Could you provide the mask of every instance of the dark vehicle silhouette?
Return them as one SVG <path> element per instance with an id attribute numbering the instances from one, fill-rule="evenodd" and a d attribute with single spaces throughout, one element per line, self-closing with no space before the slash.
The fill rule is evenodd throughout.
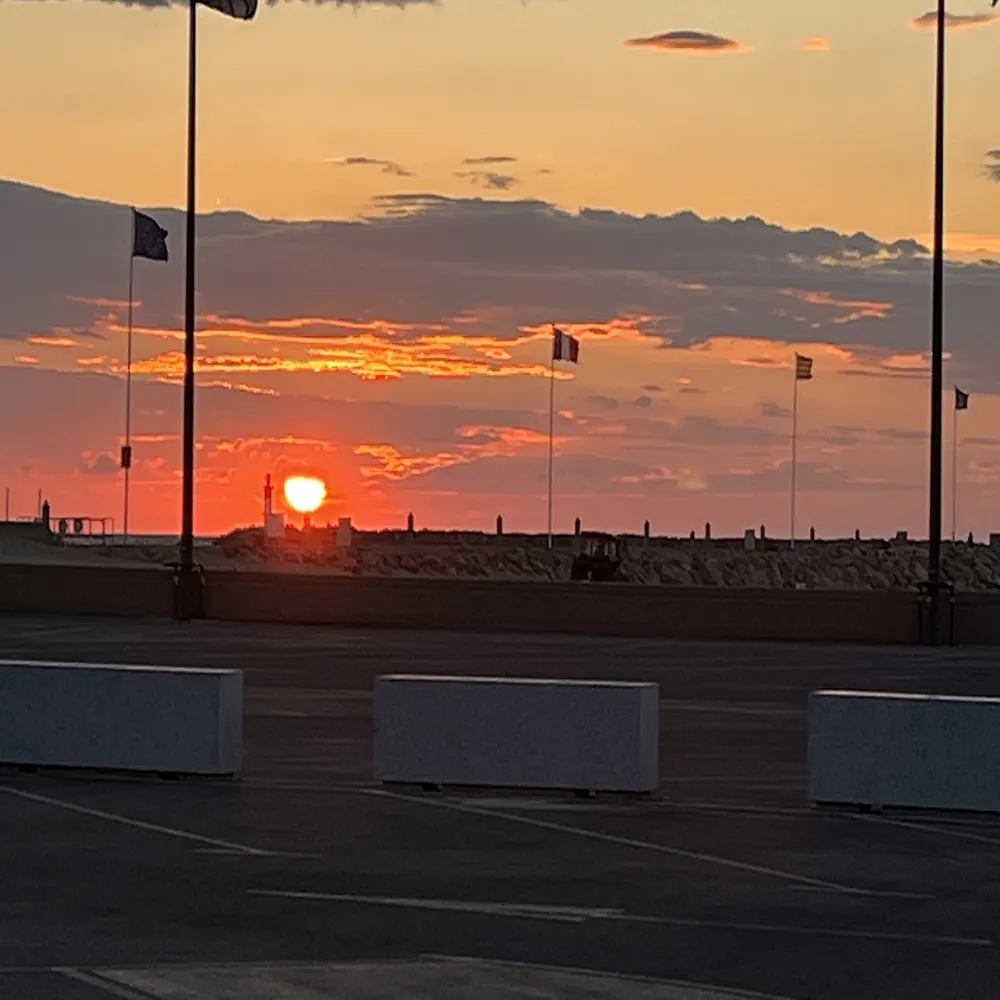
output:
<path id="1" fill-rule="evenodd" d="M 581 535 L 581 550 L 574 558 L 571 569 L 571 581 L 613 582 L 622 580 L 621 567 L 622 557 L 624 553 L 624 543 L 611 535 L 595 532 L 586 532 Z"/>

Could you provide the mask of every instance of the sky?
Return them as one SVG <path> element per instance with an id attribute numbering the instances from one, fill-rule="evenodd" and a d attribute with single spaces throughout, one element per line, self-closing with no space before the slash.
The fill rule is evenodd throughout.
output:
<path id="1" fill-rule="evenodd" d="M 711 521 L 717 534 L 765 524 L 770 535 L 788 535 L 794 353 L 815 358 L 815 379 L 799 385 L 798 529 L 824 535 L 926 533 L 933 32 L 922 22 L 928 0 L 843 0 L 823 6 L 794 0 L 453 0 L 344 4 L 281 0 L 246 24 L 200 10 L 199 277 L 198 532 L 209 534 L 260 521 L 262 477 L 308 470 L 327 479 L 331 498 L 318 516 L 373 527 L 402 524 L 411 510 L 419 526 L 490 528 L 500 513 L 511 530 L 545 529 L 551 323 L 581 338 L 581 365 L 558 365 L 555 393 L 556 528 L 567 531 L 577 515 L 591 528 L 684 534 Z M 124 422 L 129 204 L 142 206 L 169 230 L 170 264 L 136 261 L 133 531 L 174 532 L 179 518 L 179 353 L 182 349 L 186 15 L 184 7 L 96 0 L 0 0 L 0 93 L 5 94 L 0 162 L 0 466 L 15 516 L 33 513 L 40 488 L 57 513 L 121 518 L 122 476 L 116 465 Z M 1000 217 L 1000 134 L 991 107 L 1000 87 L 999 33 L 986 0 L 955 0 L 949 36 L 947 379 L 973 394 L 959 424 L 957 531 L 996 531 L 1000 479 L 998 348 L 992 338 Z M 945 479 L 950 491 L 953 423 L 948 397 Z"/>

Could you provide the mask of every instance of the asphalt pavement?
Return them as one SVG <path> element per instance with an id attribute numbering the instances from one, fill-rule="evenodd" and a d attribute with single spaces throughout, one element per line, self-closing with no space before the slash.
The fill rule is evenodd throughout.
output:
<path id="1" fill-rule="evenodd" d="M 0 657 L 242 668 L 246 685 L 246 773 L 240 782 L 167 781 L 57 772 L 0 772 L 0 1000 L 106 1000 L 111 997 L 223 1000 L 479 996 L 483 1000 L 546 996 L 686 1000 L 752 995 L 799 1000 L 1000 996 L 1000 821 L 990 817 L 823 811 L 805 803 L 806 696 L 821 686 L 1000 696 L 994 651 L 671 642 L 390 632 L 90 619 L 0 617 Z M 372 782 L 372 683 L 377 674 L 395 671 L 658 681 L 661 695 L 661 790 L 651 799 L 383 788 Z"/>

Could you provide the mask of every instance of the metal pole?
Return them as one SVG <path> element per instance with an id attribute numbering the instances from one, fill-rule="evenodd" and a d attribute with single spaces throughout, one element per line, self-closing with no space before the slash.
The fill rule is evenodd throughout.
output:
<path id="1" fill-rule="evenodd" d="M 954 409 L 953 418 L 953 449 L 952 488 L 952 519 L 951 538 L 953 545 L 956 541 L 957 525 L 957 470 L 958 464 L 957 460 L 958 456 L 958 408 L 956 404 Z"/>
<path id="2" fill-rule="evenodd" d="M 181 617 L 187 617 L 186 599 L 191 590 L 193 570 L 194 400 L 196 225 L 196 134 L 197 0 L 189 0 L 189 66 L 188 99 L 186 237 L 185 286 L 185 365 L 183 391 L 183 469 L 182 492 L 182 529 L 180 545 L 180 583 L 182 598 Z"/>
<path id="3" fill-rule="evenodd" d="M 128 540 L 129 496 L 131 456 L 131 401 L 132 379 L 133 321 L 134 255 L 135 212 L 133 208 L 131 215 L 132 221 L 132 241 L 129 248 L 129 279 L 126 394 L 125 442 L 126 456 L 124 475 L 123 539 L 126 544 Z"/>
<path id="4" fill-rule="evenodd" d="M 943 297 L 944 273 L 943 242 L 944 238 L 945 104 L 946 0 L 937 1 L 934 193 L 934 216 L 932 294 L 931 405 L 928 587 L 930 625 L 928 639 L 931 644 L 937 644 L 941 577 L 941 551 L 943 400 Z"/>
<path id="5" fill-rule="evenodd" d="M 553 476 L 554 454 L 553 446 L 554 432 L 554 352 L 550 365 L 550 405 L 548 471 L 548 549 L 553 549 Z"/>
<path id="6" fill-rule="evenodd" d="M 791 491 L 790 532 L 791 548 L 795 548 L 796 520 L 796 481 L 797 459 L 797 409 L 798 387 L 797 356 L 793 369 L 793 419 L 792 442 Z"/>

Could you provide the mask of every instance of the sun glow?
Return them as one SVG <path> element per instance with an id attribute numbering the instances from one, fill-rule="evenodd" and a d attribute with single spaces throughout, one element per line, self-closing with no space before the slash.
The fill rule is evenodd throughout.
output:
<path id="1" fill-rule="evenodd" d="M 285 501 L 295 511 L 301 513 L 311 513 L 317 510 L 323 503 L 327 495 L 326 486 L 322 479 L 311 476 L 294 476 L 285 480 L 283 490 Z"/>

